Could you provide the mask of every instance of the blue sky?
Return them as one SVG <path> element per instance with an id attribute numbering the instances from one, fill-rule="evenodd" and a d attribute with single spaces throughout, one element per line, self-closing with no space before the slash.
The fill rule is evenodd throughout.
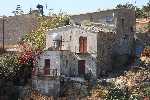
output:
<path id="1" fill-rule="evenodd" d="M 136 1 L 136 5 L 140 7 L 148 2 L 148 0 L 5 0 L 1 0 L 0 3 L 0 16 L 5 15 L 10 16 L 8 15 L 12 15 L 12 11 L 16 9 L 16 5 L 19 4 L 21 5 L 23 10 L 26 12 L 28 12 L 30 8 L 35 9 L 36 9 L 36 5 L 39 3 L 45 6 L 47 3 L 48 7 L 47 11 L 45 8 L 45 12 L 48 12 L 48 9 L 54 9 L 53 10 L 53 12 L 57 12 L 61 10 L 59 9 L 62 9 L 62 11 L 67 12 L 69 14 L 73 14 L 84 13 L 88 12 L 97 11 L 98 8 L 103 9 L 110 9 L 115 7 L 116 5 L 121 3 L 121 4 L 129 2 L 130 3 L 135 4 L 135 1 Z"/>

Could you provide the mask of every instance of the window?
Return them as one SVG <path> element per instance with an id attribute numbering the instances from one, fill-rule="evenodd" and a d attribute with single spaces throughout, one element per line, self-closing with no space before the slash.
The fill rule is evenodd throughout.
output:
<path id="1" fill-rule="evenodd" d="M 106 16 L 106 22 L 108 23 L 113 21 L 113 16 Z"/>
<path id="2" fill-rule="evenodd" d="M 68 60 L 66 60 L 66 67 L 68 67 Z"/>
<path id="3" fill-rule="evenodd" d="M 62 36 L 56 34 L 55 36 L 54 34 L 53 41 L 53 45 L 55 49 L 61 49 L 62 43 Z"/>
<path id="4" fill-rule="evenodd" d="M 124 33 L 124 29 L 125 19 L 124 18 L 121 19 L 122 30 Z"/>
<path id="5" fill-rule="evenodd" d="M 46 75 L 50 74 L 50 68 L 49 70 L 50 66 L 50 59 L 45 59 L 45 60 L 44 73 Z"/>
<path id="6" fill-rule="evenodd" d="M 134 31 L 133 27 L 130 27 L 130 31 L 133 32 L 134 32 Z"/>
<path id="7" fill-rule="evenodd" d="M 50 59 L 45 59 L 45 66 L 46 68 L 50 68 Z"/>
<path id="8" fill-rule="evenodd" d="M 122 17 L 121 22 L 121 23 L 124 28 L 124 25 L 125 19 L 123 18 Z"/>
<path id="9" fill-rule="evenodd" d="M 72 36 L 70 36 L 70 42 L 72 40 Z"/>
<path id="10" fill-rule="evenodd" d="M 75 25 L 77 25 L 81 26 L 81 24 L 77 22 L 75 22 Z"/>
<path id="11" fill-rule="evenodd" d="M 80 37 L 79 40 L 79 52 L 82 53 L 86 53 L 87 51 L 87 37 Z"/>
<path id="12" fill-rule="evenodd" d="M 128 37 L 129 37 L 126 33 L 123 38 L 124 39 L 128 39 Z"/>
<path id="13" fill-rule="evenodd" d="M 90 16 L 90 21 L 93 22 L 93 18 L 94 17 Z"/>

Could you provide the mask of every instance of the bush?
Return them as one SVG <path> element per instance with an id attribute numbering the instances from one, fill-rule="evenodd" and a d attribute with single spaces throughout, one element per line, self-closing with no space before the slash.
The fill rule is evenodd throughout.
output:
<path id="1" fill-rule="evenodd" d="M 129 96 L 129 92 L 125 89 L 125 90 L 120 89 L 116 87 L 114 88 L 112 88 L 110 89 L 108 94 L 106 100 L 128 100 Z"/>
<path id="2" fill-rule="evenodd" d="M 15 54 L 4 54 L 0 56 L 0 78 L 3 79 L 8 79 L 12 80 L 16 74 L 16 73 L 21 67 L 21 65 L 19 63 L 19 59 L 17 55 Z"/>

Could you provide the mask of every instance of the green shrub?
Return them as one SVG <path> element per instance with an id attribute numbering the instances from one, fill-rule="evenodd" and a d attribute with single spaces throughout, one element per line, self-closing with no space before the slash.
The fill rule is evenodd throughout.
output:
<path id="1" fill-rule="evenodd" d="M 112 88 L 110 89 L 108 94 L 106 100 L 128 100 L 129 96 L 129 92 L 125 89 L 125 90 L 120 89 L 116 87 L 114 88 Z"/>

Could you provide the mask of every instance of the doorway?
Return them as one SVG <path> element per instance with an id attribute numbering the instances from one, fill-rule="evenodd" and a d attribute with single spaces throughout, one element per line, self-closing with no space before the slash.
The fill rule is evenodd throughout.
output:
<path id="1" fill-rule="evenodd" d="M 49 75 L 50 73 L 50 59 L 45 59 L 45 60 L 44 73 L 44 75 Z"/>
<path id="2" fill-rule="evenodd" d="M 79 76 L 84 76 L 85 74 L 85 60 L 79 60 L 78 63 L 78 70 Z"/>

